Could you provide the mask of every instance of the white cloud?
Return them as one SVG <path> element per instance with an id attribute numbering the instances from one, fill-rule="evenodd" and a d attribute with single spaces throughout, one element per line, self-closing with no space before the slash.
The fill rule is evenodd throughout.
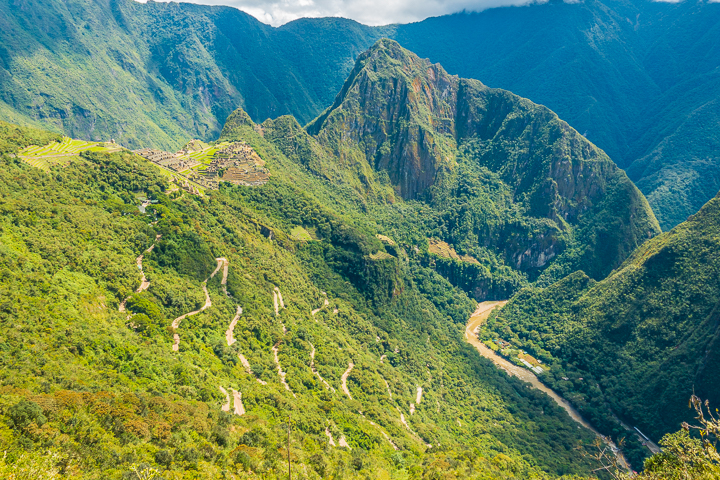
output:
<path id="1" fill-rule="evenodd" d="M 214 5 L 225 5 L 235 7 L 248 13 L 264 23 L 277 26 L 302 17 L 340 17 L 349 18 L 368 25 L 384 25 L 394 23 L 406 23 L 423 20 L 428 17 L 448 14 L 464 11 L 479 11 L 494 7 L 510 5 L 524 5 L 538 2 L 538 0 L 365 0 L 361 1 L 345 0 L 189 0 L 195 3 Z"/>

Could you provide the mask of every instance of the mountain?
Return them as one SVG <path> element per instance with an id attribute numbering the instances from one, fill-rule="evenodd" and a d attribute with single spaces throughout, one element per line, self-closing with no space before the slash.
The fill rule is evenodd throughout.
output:
<path id="1" fill-rule="evenodd" d="M 552 263 L 570 270 L 581 269 L 599 280 L 616 267 L 641 243 L 659 232 L 658 224 L 646 200 L 624 173 L 605 154 L 559 118 L 552 111 L 506 91 L 488 88 L 478 81 L 448 75 L 440 65 L 423 60 L 391 40 L 381 40 L 360 57 L 332 106 L 307 126 L 308 132 L 344 163 L 386 174 L 398 195 L 406 199 L 427 201 L 437 211 L 465 217 L 447 222 L 441 239 L 460 248 L 463 253 L 474 255 L 478 245 L 491 248 L 506 264 L 535 276 Z M 508 212 L 489 219 L 486 199 L 494 196 L 487 182 L 471 180 L 484 175 L 503 185 L 509 199 Z M 427 232 L 439 227 L 427 226 Z"/>
<path id="2" fill-rule="evenodd" d="M 683 421 L 693 422 L 696 414 L 684 406 L 693 393 L 715 405 L 720 404 L 720 392 L 717 384 L 720 289 L 718 271 L 720 264 L 718 256 L 720 224 L 720 196 L 716 196 L 696 214 L 672 230 L 650 240 L 637 249 L 621 268 L 597 283 L 578 271 L 545 289 L 529 288 L 516 295 L 490 324 L 484 338 L 502 337 L 547 363 L 550 369 L 540 377 L 569 399 L 597 425 L 604 425 L 607 431 L 619 428 L 612 421 L 613 413 L 654 438 L 677 430 Z"/>
<path id="3" fill-rule="evenodd" d="M 274 29 L 235 9 L 163 2 L 142 4 L 129 0 L 13 0 L 0 6 L 0 114 L 5 120 L 52 129 L 96 141 L 113 138 L 132 148 L 152 146 L 175 150 L 189 138 L 216 139 L 228 114 L 240 106 L 257 122 L 289 113 L 305 124 L 332 102 L 359 55 L 381 37 L 393 38 L 417 54 L 443 64 L 449 72 L 507 90 L 547 106 L 604 151 L 629 174 L 649 200 L 663 229 L 670 229 L 694 213 L 720 189 L 717 125 L 720 7 L 716 2 L 654 2 L 646 0 L 556 1 L 431 18 L 414 24 L 371 28 L 342 18 L 302 19 Z"/>
<path id="4" fill-rule="evenodd" d="M 60 1 L 13 0 L 0 5 L 0 113 L 6 120 L 44 126 L 90 140 L 116 140 L 133 149 L 148 146 L 176 149 L 188 138 L 215 139 L 229 113 L 240 106 L 259 120 L 291 112 L 303 121 L 309 121 L 330 102 L 358 54 L 375 41 L 382 33 L 349 20 L 315 21 L 307 39 L 308 29 L 302 21 L 281 29 L 272 28 L 233 8 L 157 2 L 139 3 L 132 0 L 84 0 Z"/>
<path id="5" fill-rule="evenodd" d="M 173 169 L 161 152 L 153 164 L 116 144 L 75 141 L 39 131 L 2 124 L 4 153 L 0 165 L 2 267 L 0 271 L 0 374 L 2 389 L 0 446 L 20 462 L 28 450 L 36 461 L 66 462 L 65 475 L 119 477 L 154 467 L 168 476 L 212 478 L 233 472 L 266 477 L 283 473 L 288 414 L 291 420 L 290 467 L 308 477 L 385 475 L 399 478 L 414 472 L 428 479 L 461 468 L 471 478 L 550 478 L 589 473 L 595 464 L 577 448 L 592 443 L 593 433 L 579 428 L 551 399 L 496 370 L 463 340 L 464 325 L 479 299 L 511 294 L 536 277 L 548 282 L 570 268 L 602 269 L 621 262 L 639 244 L 660 230 L 643 196 L 609 158 L 545 107 L 473 80 L 454 77 L 389 40 L 381 40 L 360 56 L 334 103 L 306 129 L 291 115 L 257 123 L 241 108 L 230 114 L 215 145 L 191 142 L 191 156 L 210 151 L 207 159 Z M 262 165 L 264 177 L 253 185 L 227 180 L 247 168 L 247 157 Z M 236 151 L 245 166 L 224 163 Z M 207 180 L 216 168 L 221 182 Z"/>
<path id="6" fill-rule="evenodd" d="M 720 54 L 720 5 L 710 2 L 689 2 L 667 3 L 642 0 L 592 0 L 581 2 L 550 1 L 529 6 L 492 9 L 479 13 L 444 16 L 398 27 L 392 37 L 417 54 L 443 64 L 450 72 L 481 80 L 488 85 L 504 88 L 547 106 L 607 153 L 620 166 L 625 169 L 647 197 L 665 231 L 685 220 L 720 190 L 716 100 L 720 94 Z"/>
<path id="7" fill-rule="evenodd" d="M 253 188 L 225 183 L 201 196 L 192 194 L 163 170 L 128 151 L 114 152 L 86 142 L 71 143 L 85 149 L 71 156 L 66 165 L 38 169 L 26 163 L 28 151 L 0 155 L 0 447 L 8 453 L 0 465 L 61 474 L 65 478 L 125 478 L 156 473 L 164 478 L 279 477 L 286 473 L 288 454 L 293 475 L 317 479 L 331 477 L 435 478 L 462 470 L 467 478 L 545 479 L 589 473 L 595 465 L 576 448 L 591 443 L 593 434 L 578 427 L 552 400 L 499 371 L 463 341 L 464 323 L 476 304 L 422 262 L 405 240 L 413 235 L 398 228 L 394 241 L 364 206 L 356 190 L 317 175 L 307 166 L 322 165 L 321 153 L 312 139 L 291 158 L 282 152 L 297 140 L 280 134 L 294 125 L 287 117 L 259 126 L 238 112 L 224 130 L 226 135 L 241 136 L 271 171 L 268 183 Z M 20 147 L 38 140 L 36 132 L 8 127 Z M 376 207 L 401 226 L 404 216 L 389 205 Z"/>

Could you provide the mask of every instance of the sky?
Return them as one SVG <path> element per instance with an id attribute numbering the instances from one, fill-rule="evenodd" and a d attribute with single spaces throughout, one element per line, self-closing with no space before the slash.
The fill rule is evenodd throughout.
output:
<path id="1" fill-rule="evenodd" d="M 277 26 L 302 17 L 326 17 L 331 16 L 349 18 L 368 25 L 385 25 L 393 23 L 408 23 L 422 20 L 428 17 L 448 14 L 464 11 L 479 11 L 489 8 L 506 5 L 524 5 L 539 0 L 364 0 L 360 1 L 346 0 L 181 0 L 210 5 L 225 5 L 235 7 L 248 13 L 264 23 Z"/>

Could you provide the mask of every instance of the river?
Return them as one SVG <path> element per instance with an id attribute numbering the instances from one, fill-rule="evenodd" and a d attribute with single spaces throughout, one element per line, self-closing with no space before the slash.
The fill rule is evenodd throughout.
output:
<path id="1" fill-rule="evenodd" d="M 508 301 L 488 301 L 480 303 L 469 319 L 466 327 L 465 336 L 468 342 L 475 347 L 482 356 L 489 359 L 497 366 L 509 374 L 529 383 L 535 388 L 543 392 L 553 399 L 559 406 L 563 408 L 574 421 L 591 431 L 603 441 L 609 445 L 618 456 L 619 463 L 626 468 L 628 464 L 613 442 L 599 432 L 581 416 L 579 412 L 565 399 L 539 381 L 537 377 L 530 371 L 514 364 L 497 354 L 478 339 L 476 332 L 481 325 L 485 322 L 494 309 L 505 305 Z"/>

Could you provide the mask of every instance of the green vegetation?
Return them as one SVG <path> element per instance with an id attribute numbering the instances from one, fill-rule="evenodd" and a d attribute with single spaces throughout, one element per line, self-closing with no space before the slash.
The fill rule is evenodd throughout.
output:
<path id="1" fill-rule="evenodd" d="M 415 229 L 419 235 L 437 237 L 454 246 L 459 253 L 478 259 L 479 265 L 433 259 L 440 271 L 478 299 L 507 298 L 528 279 L 548 282 L 578 268 L 599 280 L 617 266 L 642 242 L 660 231 L 647 201 L 622 171 L 604 154 L 546 108 L 502 90 L 488 88 L 477 81 L 451 77 L 438 65 L 432 65 L 390 40 L 382 40 L 358 58 L 357 64 L 333 105 L 307 127 L 319 144 L 354 171 L 359 180 L 351 184 L 362 196 L 382 202 L 395 202 L 398 196 L 410 201 L 405 216 L 408 226 L 390 225 L 386 228 Z M 229 124 L 248 125 L 250 118 L 229 118 Z"/>
<path id="2" fill-rule="evenodd" d="M 405 235 L 395 235 L 399 245 L 386 245 L 375 237 L 381 226 L 365 212 L 355 190 L 319 178 L 249 127 L 247 139 L 274 171 L 269 184 L 255 188 L 226 185 L 203 196 L 167 194 L 168 182 L 152 165 L 128 152 L 81 152 L 71 164 L 44 172 L 6 155 L 0 161 L 0 380 L 0 450 L 8 452 L 0 469 L 45 472 L 33 478 L 122 478 L 153 467 L 165 478 L 220 478 L 223 474 L 282 479 L 287 414 L 292 418 L 291 453 L 293 471 L 308 477 L 381 478 L 430 478 L 461 470 L 466 478 L 547 478 L 586 473 L 593 467 L 575 448 L 593 439 L 547 398 L 508 378 L 479 356 L 462 340 L 463 326 L 475 303 L 404 250 Z M 230 263 L 226 286 L 217 274 L 206 286 L 213 306 L 182 321 L 176 331 L 168 328 L 174 318 L 199 308 L 205 301 L 201 283 L 216 266 L 215 257 L 226 257 Z M 219 387 L 240 391 L 246 414 L 241 417 L 221 411 L 227 400 Z M 150 287 L 142 293 L 133 293 L 141 281 L 135 258 L 154 244 L 141 263 Z M 238 305 L 244 309 L 234 329 L 235 344 L 227 345 L 225 333 Z M 351 361 L 356 365 L 346 381 L 353 400 L 341 393 L 341 377 Z M 276 346 L 289 391 L 280 382 L 271 347 Z M 290 234 L 300 226 L 319 240 L 295 241 Z M 282 292 L 285 308 L 273 314 L 273 288 Z M 329 447 L 326 429 L 336 441 L 344 437 L 351 448 Z M 310 353 L 315 350 L 314 367 L 334 390 L 328 390 L 310 368 Z M 158 200 L 142 215 L 137 207 L 144 198 Z M 419 384 L 423 386 L 422 402 L 409 414 Z M 179 352 L 172 352 L 173 332 L 180 336 Z M 250 363 L 252 374 L 246 372 L 238 353 Z M 330 305 L 311 317 L 326 297 Z M 117 312 L 121 301 L 128 297 L 125 312 Z"/>
<path id="3" fill-rule="evenodd" d="M 718 345 L 719 260 L 720 197 L 715 197 L 697 214 L 672 230 L 645 243 L 616 271 L 605 280 L 596 283 L 581 272 L 577 272 L 546 288 L 530 287 L 517 294 L 503 310 L 488 322 L 482 337 L 488 339 L 500 336 L 551 365 L 550 371 L 540 376 L 542 380 L 569 399 L 602 431 L 625 437 L 626 432 L 614 419 L 613 413 L 655 438 L 678 429 L 682 421 L 690 421 L 690 413 L 682 407 L 686 398 L 695 393 L 715 404 L 720 400 L 720 391 L 717 387 Z"/>
<path id="4" fill-rule="evenodd" d="M 22 127 L 7 123 L 0 120 L 0 154 L 5 153 L 15 153 L 19 150 L 32 145 L 46 145 L 52 142 L 57 142 L 61 140 L 61 136 L 53 133 L 28 127 Z"/>
<path id="5" fill-rule="evenodd" d="M 704 243 L 680 228 L 643 244 L 609 279 L 601 279 L 660 228 L 643 196 L 609 158 L 546 108 L 473 80 L 455 78 L 386 39 L 361 55 L 336 102 L 305 130 L 289 115 L 257 124 L 240 108 L 229 117 L 218 142 L 246 141 L 273 172 L 268 184 L 252 188 L 221 183 L 219 190 L 193 195 L 170 188 L 167 175 L 134 154 L 67 139 L 25 151 L 40 158 L 50 153 L 73 154 L 73 161 L 39 170 L 23 163 L 18 149 L 40 133 L 8 127 L 16 152 L 0 158 L 0 448 L 9 452 L 0 469 L 29 463 L 54 475 L 88 478 L 120 478 L 154 471 L 171 478 L 214 478 L 240 474 L 253 478 L 281 478 L 288 414 L 293 430 L 290 451 L 292 469 L 308 477 L 464 478 L 548 478 L 590 474 L 594 464 L 579 451 L 593 439 L 591 433 L 577 427 L 552 400 L 500 372 L 463 341 L 464 324 L 479 299 L 503 297 L 525 287 L 487 326 L 482 339 L 491 344 L 498 333 L 551 367 L 543 378 L 573 401 L 601 429 L 626 440 L 626 452 L 635 466 L 642 462 L 642 447 L 614 421 L 613 412 L 655 435 L 648 418 L 640 418 L 647 398 L 660 399 L 665 422 L 688 384 L 684 369 L 715 337 L 700 329 L 677 352 L 673 381 L 663 378 L 672 328 L 659 322 L 637 322 L 648 336 L 614 324 L 628 309 L 626 297 L 613 294 L 613 285 L 636 286 L 650 264 L 648 299 L 638 297 L 638 318 L 701 300 L 697 313 L 708 333 L 713 327 L 714 222 Z M 692 257 L 680 272 L 705 272 L 678 293 L 673 266 L 696 243 Z M 428 247 L 430 238 L 444 241 L 456 256 L 438 255 Z M 715 374 L 705 357 L 695 362 L 694 376 Z M 196 155 L 220 147 L 197 143 Z M 540 307 L 559 308 L 550 318 L 542 317 Z M 598 322 L 589 335 L 577 325 Z M 143 214 L 138 207 L 143 200 L 153 200 Z M 669 307 L 666 298 L 683 298 Z"/>
<path id="6" fill-rule="evenodd" d="M 393 38 L 419 55 L 443 64 L 450 72 L 511 91 L 552 109 L 622 166 L 648 198 L 665 231 L 685 220 L 720 190 L 719 138 L 717 132 L 718 68 L 715 39 L 720 38 L 720 10 L 711 2 L 625 2 L 610 0 L 569 3 L 545 2 L 522 8 L 495 8 L 480 13 L 449 15 L 407 25 L 368 27 L 342 18 L 302 19 L 274 29 L 235 9 L 159 2 L 141 3 L 125 0 L 107 3 L 82 0 L 31 2 L 27 8 L 15 8 L 9 3 L 0 4 L 0 16 L 5 20 L 0 35 L 0 117 L 18 123 L 46 127 L 72 136 L 98 141 L 113 138 L 129 148 L 154 147 L 174 151 L 189 138 L 215 140 L 227 116 L 240 105 L 257 122 L 289 113 L 305 124 L 332 102 L 359 54 L 383 36 Z"/>

